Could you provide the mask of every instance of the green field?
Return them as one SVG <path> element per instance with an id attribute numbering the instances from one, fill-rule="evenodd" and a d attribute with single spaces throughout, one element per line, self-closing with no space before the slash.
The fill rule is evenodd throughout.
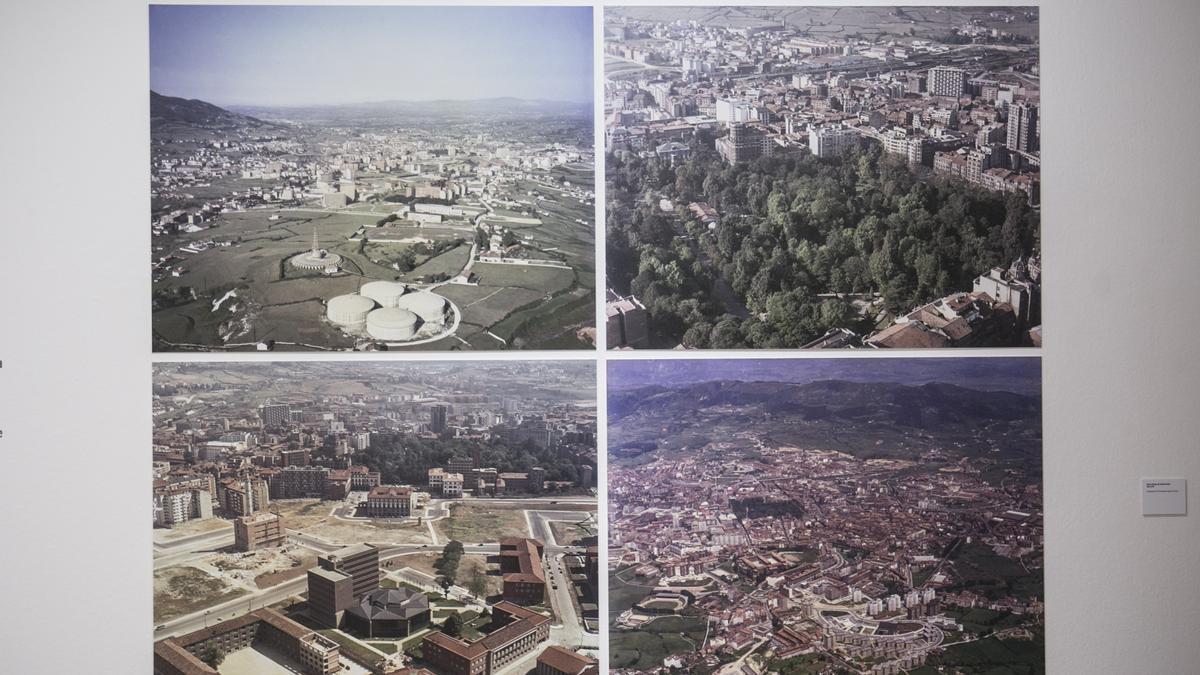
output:
<path id="1" fill-rule="evenodd" d="M 1008 595 L 1019 597 L 1041 597 L 1043 593 L 1043 574 L 1039 568 L 1028 571 L 1016 560 L 995 554 L 988 546 L 976 542 L 961 547 L 955 554 L 953 559 L 955 574 L 960 586 L 996 599 Z"/>
<path id="2" fill-rule="evenodd" d="M 1033 640 L 1003 640 L 992 637 L 972 642 L 949 645 L 941 655 L 931 657 L 927 666 L 931 668 L 938 667 L 951 668 L 961 673 L 992 675 L 1039 675 L 1045 672 L 1044 655 L 1045 648 L 1044 635 L 1041 631 L 1035 631 Z"/>
<path id="3" fill-rule="evenodd" d="M 613 619 L 625 611 L 631 608 L 652 592 L 654 587 L 652 583 L 641 582 L 633 576 L 633 567 L 609 574 L 609 612 Z"/>
<path id="4" fill-rule="evenodd" d="M 643 625 L 636 630 L 612 630 L 610 634 L 612 668 L 628 668 L 645 669 L 661 665 L 663 658 L 672 654 L 689 653 L 695 651 L 703 641 L 706 630 L 706 621 L 705 617 L 663 616 Z M 610 622 L 642 600 L 654 589 L 652 583 L 641 582 L 634 577 L 632 567 L 609 574 L 609 606 Z"/>
<path id="5" fill-rule="evenodd" d="M 670 655 L 695 652 L 703 642 L 706 631 L 706 619 L 669 616 L 654 620 L 635 631 L 613 630 L 610 634 L 610 660 L 612 668 L 625 668 L 646 669 L 661 665 L 664 658 Z"/>
<path id="6" fill-rule="evenodd" d="M 358 340 L 324 321 L 324 303 L 334 296 L 355 292 L 366 280 L 383 279 L 416 283 L 458 275 L 469 261 L 474 226 L 468 220 L 422 226 L 390 224 L 380 229 L 376 223 L 395 210 L 395 204 L 367 203 L 336 211 L 314 207 L 264 208 L 220 214 L 200 232 L 157 236 L 153 241 L 153 258 L 171 255 L 170 269 L 183 268 L 178 278 L 164 269 L 155 273 L 152 324 L 156 350 L 222 347 L 250 350 L 256 341 L 275 340 L 279 349 L 300 350 L 308 348 L 351 349 Z M 447 285 L 438 289 L 462 310 L 462 323 L 457 335 L 416 349 L 582 348 L 587 346 L 574 337 L 578 327 L 594 324 L 594 208 L 563 192 L 532 181 L 520 181 L 512 187 L 515 195 L 534 190 L 548 198 L 538 201 L 540 224 L 512 224 L 534 242 L 530 256 L 561 261 L 571 269 L 490 264 L 475 265 L 478 286 Z M 294 268 L 287 260 L 311 249 L 314 230 L 320 247 L 342 257 L 343 272 L 332 276 Z M 433 256 L 413 250 L 415 267 L 405 273 L 391 265 L 417 243 L 379 240 L 382 235 L 394 239 L 428 239 L 435 245 L 455 240 L 467 242 Z M 198 201 L 254 187 L 270 187 L 273 182 L 230 177 L 191 191 Z M 570 164 L 551 171 L 552 177 L 586 189 L 594 183 L 591 167 Z M 194 254 L 181 249 L 212 240 L 219 245 Z M 212 302 L 230 291 L 238 294 L 214 310 Z M 188 202 L 176 199 L 157 205 L 162 211 Z M 365 225 L 367 242 L 349 240 Z"/>
<path id="7" fill-rule="evenodd" d="M 801 655 L 784 660 L 773 659 L 768 662 L 768 667 L 781 675 L 818 675 L 827 671 L 830 665 L 821 655 Z"/>
<path id="8" fill-rule="evenodd" d="M 403 279 L 407 281 L 428 281 L 431 275 L 445 275 L 449 277 L 454 277 L 460 272 L 469 260 L 471 246 L 468 242 L 428 260 L 404 275 Z"/>

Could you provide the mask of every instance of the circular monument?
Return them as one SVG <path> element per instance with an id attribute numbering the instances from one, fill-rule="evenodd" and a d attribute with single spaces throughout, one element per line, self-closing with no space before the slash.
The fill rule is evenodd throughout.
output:
<path id="1" fill-rule="evenodd" d="M 314 227 L 312 248 L 307 252 L 295 256 L 290 260 L 291 265 L 299 269 L 324 271 L 330 273 L 339 271 L 342 257 L 337 254 L 330 253 L 324 249 L 319 248 L 316 231 Z"/>

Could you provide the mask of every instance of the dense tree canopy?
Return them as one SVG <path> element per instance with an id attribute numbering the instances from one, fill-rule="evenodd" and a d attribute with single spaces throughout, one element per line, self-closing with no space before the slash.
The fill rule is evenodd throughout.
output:
<path id="1" fill-rule="evenodd" d="M 360 461 L 373 471 L 380 471 L 383 482 L 389 484 L 422 484 L 426 482 L 429 468 L 444 466 L 454 457 L 471 457 L 478 453 L 481 466 L 497 468 L 501 472 L 527 472 L 535 466 L 544 467 L 548 481 L 569 481 L 578 483 L 586 468 L 595 479 L 594 464 L 587 459 L 594 456 L 594 448 L 584 448 L 570 445 L 558 447 L 540 448 L 531 441 L 510 446 L 499 440 L 437 439 L 422 438 L 401 434 L 375 434 L 368 449 L 363 450 Z"/>
<path id="2" fill-rule="evenodd" d="M 657 159 L 610 154 L 607 165 L 609 283 L 619 291 L 633 293 L 648 307 L 653 334 L 662 342 L 682 342 L 689 347 L 798 347 L 836 326 L 864 332 L 872 326 L 848 301 L 828 294 L 880 293 L 889 311 L 900 312 L 958 290 L 969 290 L 976 275 L 1038 250 L 1040 218 L 1020 194 L 1003 195 L 913 169 L 875 146 L 835 159 L 818 159 L 806 153 L 767 158 L 732 167 L 697 142 L 691 159 L 674 167 Z M 721 216 L 712 232 L 687 214 L 688 202 L 707 201 Z M 663 213 L 658 202 L 664 197 L 673 201 L 675 212 Z"/>

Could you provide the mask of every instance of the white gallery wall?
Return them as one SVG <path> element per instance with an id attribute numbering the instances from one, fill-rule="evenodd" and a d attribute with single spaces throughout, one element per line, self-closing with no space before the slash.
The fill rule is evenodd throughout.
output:
<path id="1" fill-rule="evenodd" d="M 1200 3 L 1195 0 L 1052 0 L 1041 3 L 1043 99 L 1044 372 L 1047 658 L 1049 673 L 1200 673 L 1200 248 L 1200 51 Z M 102 673 L 149 673 L 152 647 L 149 473 L 151 344 L 149 301 L 147 4 L 131 0 L 95 1 L 4 2 L 0 7 L 0 256 L 0 513 L 0 639 L 7 673 L 53 673 L 67 663 Z M 1143 518 L 1138 484 L 1141 477 L 1191 479 L 1190 516 Z"/>
<path id="2" fill-rule="evenodd" d="M 1200 154 L 1200 134 L 1195 133 L 1200 94 L 1200 58 L 1195 50 L 1200 29 L 1200 3 L 1189 1 L 1104 2 L 1049 2 L 1042 7 L 1044 201 L 1042 227 L 1047 269 L 1043 309 L 1047 339 L 1043 352 L 1046 549 L 1047 658 L 1050 673 L 1200 673 L 1200 360 L 1197 258 L 1200 253 L 1200 175 L 1191 166 Z M 1191 479 L 1190 516 L 1146 518 L 1141 515 L 1139 478 L 1182 477 Z"/>

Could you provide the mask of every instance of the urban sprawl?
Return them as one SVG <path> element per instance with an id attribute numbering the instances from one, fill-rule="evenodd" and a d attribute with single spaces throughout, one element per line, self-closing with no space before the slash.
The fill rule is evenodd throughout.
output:
<path id="1" fill-rule="evenodd" d="M 610 347 L 719 347 L 890 348 L 1037 345 L 1041 342 L 1038 206 L 1040 201 L 1040 102 L 1036 8 L 617 8 L 605 14 L 605 96 L 609 237 L 608 343 Z M 860 183 L 859 189 L 888 190 L 904 184 L 889 174 L 889 166 L 907 166 L 914 179 L 942 185 L 948 196 L 936 204 L 918 189 L 910 194 L 918 203 L 892 202 L 797 176 L 831 175 L 845 162 L 876 183 Z M 930 242 L 936 226 L 912 205 L 946 220 L 954 240 Z M 956 206 L 962 195 L 982 206 Z M 851 200 L 849 212 L 836 201 Z"/>
<path id="2" fill-rule="evenodd" d="M 423 366 L 396 367 L 280 364 L 258 372 L 249 366 L 163 365 L 156 376 L 153 504 L 155 533 L 155 674 L 162 675 L 205 673 L 429 673 L 473 675 L 500 673 L 582 673 L 595 668 L 598 580 L 594 394 L 583 384 L 587 369 L 565 372 L 550 366 L 444 368 L 418 375 Z M 526 385 L 520 397 L 505 387 Z"/>

